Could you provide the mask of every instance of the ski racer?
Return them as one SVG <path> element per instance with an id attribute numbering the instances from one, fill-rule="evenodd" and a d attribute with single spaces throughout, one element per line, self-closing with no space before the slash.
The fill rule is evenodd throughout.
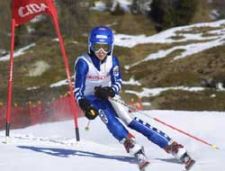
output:
<path id="1" fill-rule="evenodd" d="M 171 154 L 184 164 L 187 171 L 194 164 L 194 160 L 189 155 L 183 146 L 172 139 L 164 133 L 141 120 L 137 118 L 132 118 L 128 111 L 127 107 L 113 100 L 114 99 L 121 100 L 119 94 L 122 84 L 119 61 L 117 57 L 113 55 L 114 43 L 114 35 L 111 29 L 105 26 L 99 26 L 92 29 L 89 35 L 88 46 L 88 52 L 78 57 L 75 63 L 75 97 L 80 107 L 88 119 L 92 120 L 99 116 L 106 126 L 109 131 L 119 142 L 123 144 L 127 152 L 135 156 L 138 159 L 140 170 L 149 164 L 148 160 L 144 153 L 144 148 L 135 141 L 135 137 L 131 135 L 127 129 L 128 127 L 140 133 L 152 142 L 167 152 Z M 122 120 L 127 127 L 125 127 L 120 121 Z"/>

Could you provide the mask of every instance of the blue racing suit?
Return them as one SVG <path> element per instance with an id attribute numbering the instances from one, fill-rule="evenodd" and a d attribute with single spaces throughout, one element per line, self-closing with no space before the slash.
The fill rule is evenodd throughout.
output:
<path id="1" fill-rule="evenodd" d="M 104 100 L 99 98 L 95 96 L 95 92 L 94 88 L 98 86 L 109 86 L 113 89 L 116 94 L 119 94 L 122 84 L 119 61 L 116 56 L 108 56 L 101 62 L 95 55 L 83 54 L 76 59 L 75 66 L 75 96 L 78 102 L 84 98 L 88 100 L 98 111 L 100 117 L 114 137 L 121 142 L 125 140 L 128 136 L 128 131 L 118 118 L 122 119 L 125 118 L 124 121 L 127 126 L 139 132 L 148 138 L 148 139 L 162 148 L 167 147 L 172 140 L 164 133 L 155 128 L 139 119 L 135 118 L 131 118 L 127 112 L 118 113 L 115 108 L 110 102 L 109 100 Z M 127 115 L 122 117 L 121 115 Z"/>

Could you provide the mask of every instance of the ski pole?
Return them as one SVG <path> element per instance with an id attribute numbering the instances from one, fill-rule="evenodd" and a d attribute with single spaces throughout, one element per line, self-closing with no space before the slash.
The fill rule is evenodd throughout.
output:
<path id="1" fill-rule="evenodd" d="M 92 120 L 88 120 L 87 124 L 85 128 L 85 129 L 87 132 L 90 128 L 90 121 Z M 91 113 L 94 117 L 95 113 L 94 110 L 91 110 Z"/>
<path id="2" fill-rule="evenodd" d="M 177 131 L 194 139 L 207 145 L 211 146 L 213 148 L 218 150 L 219 149 L 217 145 L 213 144 L 211 144 L 202 139 L 199 138 L 193 135 L 191 135 L 191 134 L 184 131 L 169 124 L 164 122 L 164 121 L 161 120 L 157 118 L 153 117 L 150 117 L 154 120 L 166 126 L 171 128 L 172 129 Z M 151 116 L 149 116 L 146 114 L 144 115 L 149 117 Z"/>
<path id="3" fill-rule="evenodd" d="M 87 132 L 90 128 L 90 120 L 88 120 L 86 127 L 85 125 L 85 129 Z"/>
<path id="4" fill-rule="evenodd" d="M 195 140 L 207 145 L 213 148 L 214 149 L 220 150 L 219 149 L 219 147 L 217 145 L 209 143 L 208 142 L 193 135 L 173 126 L 172 125 L 165 122 L 155 117 L 150 116 L 143 112 L 138 111 L 137 113 L 143 114 L 144 115 L 151 119 L 164 125 L 171 128 L 172 129 L 177 131 L 193 139 L 195 139 Z M 125 106 L 136 111 L 138 110 L 135 107 L 131 106 L 120 100 L 119 100 L 112 98 L 110 99 Z"/>

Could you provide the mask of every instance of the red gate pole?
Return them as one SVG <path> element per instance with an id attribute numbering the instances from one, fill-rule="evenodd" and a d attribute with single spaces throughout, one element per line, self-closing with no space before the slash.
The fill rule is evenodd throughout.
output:
<path id="1" fill-rule="evenodd" d="M 61 52 L 63 57 L 64 65 L 66 72 L 68 82 L 69 86 L 70 103 L 72 108 L 72 110 L 74 114 L 74 118 L 75 130 L 76 140 L 79 141 L 80 141 L 79 131 L 78 122 L 78 111 L 75 103 L 75 99 L 73 94 L 73 87 L 70 75 L 71 75 L 70 72 L 68 61 L 68 56 L 67 58 L 66 52 L 64 47 L 64 43 L 60 30 L 58 22 L 56 17 L 52 17 L 53 19 L 53 23 L 56 30 L 57 35 L 59 39 L 59 41 Z"/>
<path id="2" fill-rule="evenodd" d="M 11 116 L 12 100 L 12 92 L 13 74 L 14 60 L 13 56 L 14 52 L 15 34 L 15 19 L 12 19 L 11 24 L 11 38 L 10 55 L 9 71 L 8 82 L 8 87 L 7 104 L 6 121 L 6 137 L 9 137 L 10 131 L 10 124 Z"/>

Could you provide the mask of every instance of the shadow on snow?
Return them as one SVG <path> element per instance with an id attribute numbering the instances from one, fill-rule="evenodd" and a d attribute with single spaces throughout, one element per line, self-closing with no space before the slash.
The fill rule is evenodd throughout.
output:
<path id="1" fill-rule="evenodd" d="M 58 148 L 48 148 L 44 147 L 26 146 L 17 146 L 18 148 L 30 150 L 37 152 L 38 152 L 54 156 L 59 157 L 68 157 L 72 155 L 84 157 L 89 157 L 103 159 L 117 160 L 123 162 L 133 163 L 137 163 L 136 159 L 134 157 L 120 156 L 107 155 L 98 153 L 85 151 L 77 150 L 66 149 Z"/>
<path id="2" fill-rule="evenodd" d="M 158 160 L 171 163 L 181 164 L 181 162 L 174 158 L 163 159 L 161 158 L 156 158 L 154 159 Z"/>

